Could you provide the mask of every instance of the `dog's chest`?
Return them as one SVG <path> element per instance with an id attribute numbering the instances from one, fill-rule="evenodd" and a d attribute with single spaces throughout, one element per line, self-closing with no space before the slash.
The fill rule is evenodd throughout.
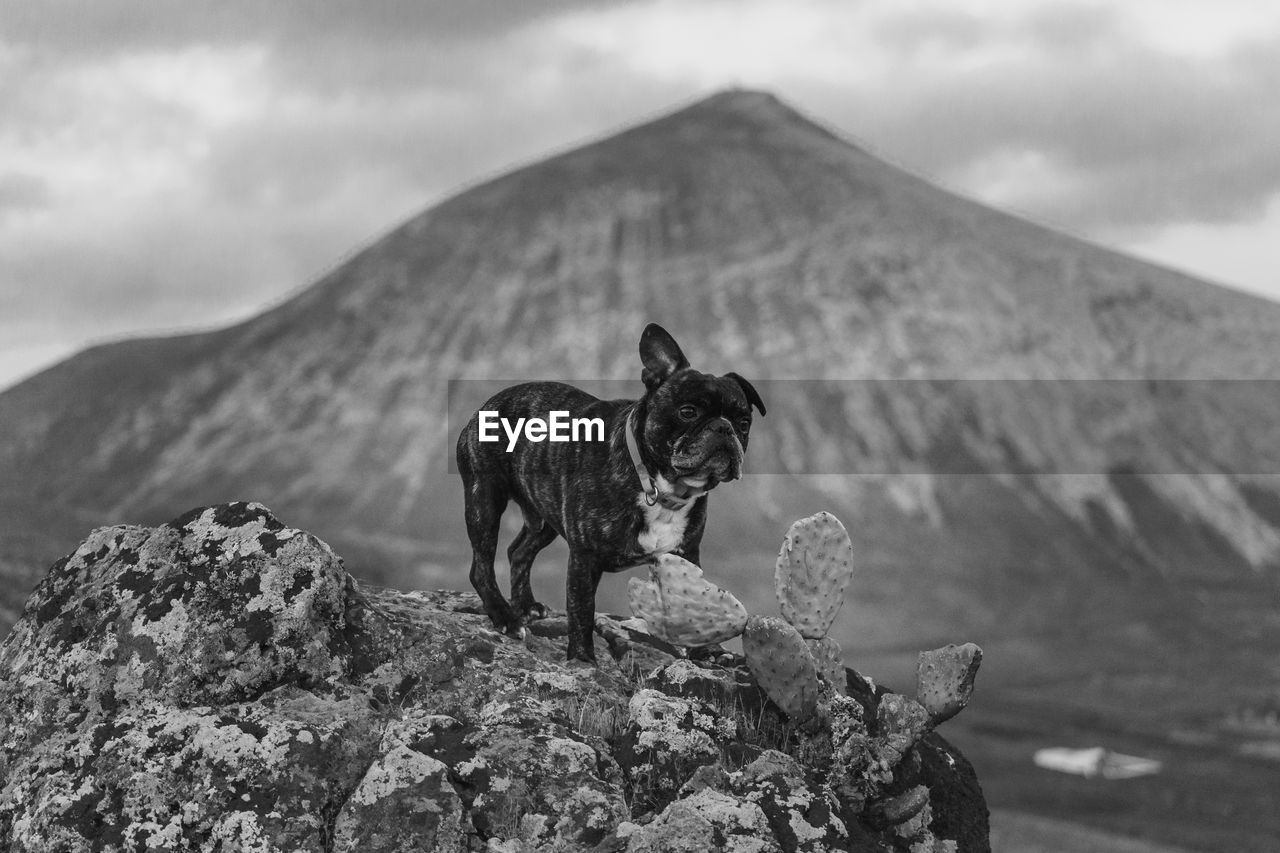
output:
<path id="1" fill-rule="evenodd" d="M 657 504 L 651 506 L 645 501 L 644 496 L 640 494 L 638 501 L 644 516 L 644 524 L 638 536 L 638 543 L 645 555 L 653 556 L 672 552 L 681 546 L 687 525 L 692 502 L 678 509 L 670 509 Z"/>

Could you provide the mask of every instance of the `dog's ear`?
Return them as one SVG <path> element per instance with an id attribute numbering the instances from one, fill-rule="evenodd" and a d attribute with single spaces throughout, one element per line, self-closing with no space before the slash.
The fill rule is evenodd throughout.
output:
<path id="1" fill-rule="evenodd" d="M 643 331 L 639 346 L 639 350 L 643 366 L 641 378 L 647 390 L 652 391 L 659 386 L 676 371 L 690 365 L 677 343 L 666 330 L 656 324 L 650 323 Z"/>
<path id="2" fill-rule="evenodd" d="M 740 386 L 750 405 L 754 406 L 762 416 L 766 414 L 766 408 L 760 396 L 752 384 L 748 380 L 735 373 L 731 372 L 724 375 L 725 377 L 733 380 Z"/>

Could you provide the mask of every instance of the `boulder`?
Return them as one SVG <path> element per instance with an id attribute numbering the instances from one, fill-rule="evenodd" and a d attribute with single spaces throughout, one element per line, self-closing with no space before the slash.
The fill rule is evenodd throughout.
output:
<path id="1" fill-rule="evenodd" d="M 161 526 L 100 528 L 50 569 L 0 650 L 0 847 L 36 851 L 125 850 L 383 851 L 916 850 L 988 851 L 986 807 L 969 763 L 933 732 L 909 747 L 895 770 L 864 774 L 857 750 L 898 736 L 905 705 L 851 670 L 841 748 L 814 748 L 816 734 L 797 732 L 754 682 L 741 658 L 718 649 L 692 661 L 633 621 L 599 616 L 600 666 L 565 663 L 565 635 L 553 617 L 519 641 L 493 631 L 472 593 L 384 590 L 357 583 L 329 547 L 311 534 L 287 527 L 261 504 L 235 503 L 195 510 Z"/>

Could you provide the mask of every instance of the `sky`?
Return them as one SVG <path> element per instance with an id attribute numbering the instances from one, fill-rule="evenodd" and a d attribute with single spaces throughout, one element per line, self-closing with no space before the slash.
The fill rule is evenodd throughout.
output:
<path id="1" fill-rule="evenodd" d="M 95 342 L 224 325 L 276 304 L 406 218 L 468 185 L 732 86 L 766 89 L 886 159 L 951 189 L 1063 230 L 1215 281 L 1280 299 L 1280 3 L 1156 0 L 637 0 L 628 3 L 561 0 L 270 0 L 0 0 L 0 388 Z"/>

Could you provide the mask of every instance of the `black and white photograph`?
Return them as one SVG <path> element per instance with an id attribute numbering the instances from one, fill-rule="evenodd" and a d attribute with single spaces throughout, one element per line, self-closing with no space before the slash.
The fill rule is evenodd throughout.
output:
<path id="1" fill-rule="evenodd" d="M 1280 850 L 1280 6 L 1251 0 L 456 0 L 0 0 L 0 849 L 24 853 L 167 851 L 226 853 L 1271 853 Z"/>

